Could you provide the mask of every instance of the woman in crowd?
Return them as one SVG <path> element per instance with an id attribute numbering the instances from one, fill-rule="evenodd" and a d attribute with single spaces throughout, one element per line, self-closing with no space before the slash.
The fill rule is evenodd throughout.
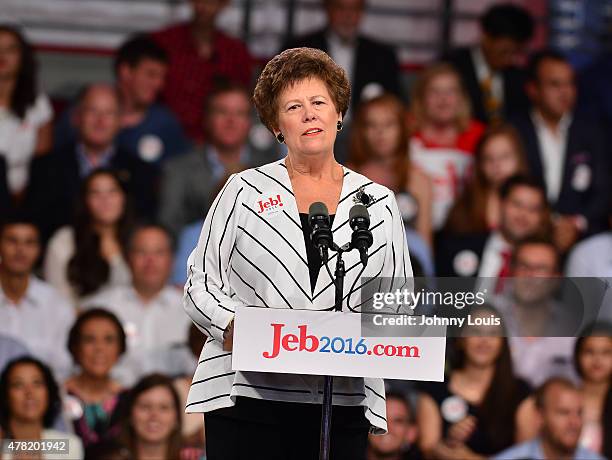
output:
<path id="1" fill-rule="evenodd" d="M 17 28 L 7 25 L 0 25 L 0 154 L 6 158 L 7 166 L 7 178 L 10 191 L 14 197 L 20 198 L 28 182 L 29 163 L 34 155 L 47 153 L 52 146 L 52 129 L 51 122 L 53 114 L 52 108 L 47 96 L 39 91 L 37 83 L 37 67 L 33 50 Z"/>
<path id="2" fill-rule="evenodd" d="M 500 211 L 499 189 L 506 180 L 514 175 L 527 173 L 527 165 L 523 148 L 520 138 L 516 130 L 511 125 L 499 125 L 486 130 L 476 146 L 474 176 L 467 184 L 461 195 L 451 210 L 449 214 L 445 229 L 452 233 L 482 233 L 491 231 L 497 227 Z"/>
<path id="3" fill-rule="evenodd" d="M 451 372 L 445 378 L 444 382 L 423 384 L 418 403 L 417 420 L 421 436 L 419 441 L 421 449 L 428 458 L 441 459 L 471 458 L 492 455 L 518 442 L 529 439 L 536 434 L 534 406 L 528 385 L 513 375 L 512 362 L 509 347 L 501 326 L 473 326 L 454 342 Z M 496 310 L 485 305 L 471 311 L 472 317 L 500 318 Z"/>
<path id="4" fill-rule="evenodd" d="M 601 323 L 589 328 L 588 336 L 577 337 L 574 350 L 574 361 L 577 373 L 582 378 L 581 386 L 584 397 L 583 424 L 580 443 L 584 447 L 601 454 L 608 458 L 612 458 L 612 323 Z"/>
<path id="5" fill-rule="evenodd" d="M 423 240 L 431 245 L 431 229 L 432 185 L 430 179 L 417 167 L 411 164 L 408 154 L 409 137 L 405 121 L 406 112 L 403 104 L 395 95 L 383 94 L 360 105 L 352 125 L 348 166 L 358 171 L 367 177 L 388 187 L 394 191 L 401 211 L 407 224 L 412 224 Z"/>
<path id="6" fill-rule="evenodd" d="M 75 222 L 73 226 L 60 228 L 49 242 L 44 263 L 44 274 L 48 282 L 77 302 L 79 298 L 92 294 L 103 286 L 130 283 L 130 273 L 122 251 L 132 227 L 132 222 L 127 203 L 126 193 L 115 173 L 109 170 L 99 169 L 90 174 L 83 183 L 77 207 Z"/>
<path id="7" fill-rule="evenodd" d="M 458 74 L 449 64 L 441 63 L 432 65 L 423 72 L 415 84 L 411 101 L 409 123 L 412 136 L 410 143 L 411 160 L 429 175 L 433 183 L 433 208 L 432 223 L 434 231 L 441 229 L 444 224 L 449 210 L 460 193 L 470 174 L 473 161 L 473 155 L 476 144 L 485 128 L 481 123 L 472 119 L 469 101 Z"/>
<path id="8" fill-rule="evenodd" d="M 64 458 L 77 459 L 83 459 L 83 450 L 81 442 L 77 437 L 71 434 L 58 431 L 50 428 L 53 424 L 61 410 L 61 403 L 58 386 L 53 377 L 49 368 L 38 360 L 28 357 L 21 357 L 8 364 L 0 377 L 0 421 L 1 433 L 0 438 L 19 440 L 67 440 L 66 453 L 55 455 L 49 453 L 43 454 L 41 458 L 48 459 Z M 1 459 L 6 460 L 13 458 L 11 454 L 3 453 Z"/>
<path id="9" fill-rule="evenodd" d="M 121 323 L 114 314 L 104 309 L 93 308 L 80 315 L 70 331 L 68 342 L 68 348 L 81 371 L 65 382 L 69 414 L 73 418 L 75 432 L 82 439 L 85 446 L 98 442 L 110 435 L 116 434 L 116 430 L 111 427 L 111 416 L 116 406 L 121 387 L 110 375 L 112 369 L 126 348 L 126 337 Z"/>
<path id="10" fill-rule="evenodd" d="M 125 406 L 122 406 L 121 429 L 120 438 L 122 443 L 130 450 L 132 460 L 162 460 L 182 458 L 181 441 L 181 420 L 183 408 L 171 380 L 163 375 L 153 374 L 140 380 L 126 396 Z"/>

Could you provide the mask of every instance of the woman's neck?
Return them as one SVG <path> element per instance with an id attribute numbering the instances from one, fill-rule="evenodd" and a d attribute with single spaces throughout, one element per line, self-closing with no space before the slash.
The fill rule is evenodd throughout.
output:
<path id="1" fill-rule="evenodd" d="M 137 441 L 136 447 L 137 453 L 137 459 L 148 460 L 166 460 L 168 444 L 166 442 L 158 443 L 149 443 L 141 441 Z"/>
<path id="2" fill-rule="evenodd" d="M 13 78 L 3 78 L 5 79 L 0 78 L 0 107 L 10 107 L 13 92 L 17 81 Z"/>
<path id="3" fill-rule="evenodd" d="M 290 153 L 286 157 L 285 162 L 291 178 L 295 176 L 309 176 L 316 179 L 338 180 L 338 172 L 342 168 L 332 155 L 323 154 L 311 157 Z M 342 177 L 342 173 L 340 173 L 340 180 Z"/>
<path id="4" fill-rule="evenodd" d="M 454 122 L 442 123 L 430 122 L 425 125 L 422 130 L 422 134 L 425 139 L 443 145 L 452 145 L 456 140 L 458 136 L 458 131 Z"/>
<path id="5" fill-rule="evenodd" d="M 29 439 L 36 440 L 42 438 L 43 427 L 42 423 L 38 422 L 30 422 L 11 419 L 9 423 L 10 432 L 14 439 Z"/>
<path id="6" fill-rule="evenodd" d="M 116 226 L 112 224 L 108 224 L 94 223 L 93 226 L 95 232 L 99 234 L 101 238 L 116 238 Z"/>
<path id="7" fill-rule="evenodd" d="M 492 379 L 495 371 L 495 366 L 479 366 L 473 365 L 468 362 L 464 367 L 464 368 L 459 371 L 464 381 L 469 384 L 480 385 L 488 386 Z"/>
<path id="8" fill-rule="evenodd" d="M 602 381 L 604 382 L 593 382 L 586 380 L 584 380 L 582 385 L 583 393 L 587 399 L 595 399 L 603 403 L 606 397 L 610 387 L 610 382 Z"/>
<path id="9" fill-rule="evenodd" d="M 80 397 L 87 402 L 98 402 L 107 398 L 110 394 L 114 393 L 115 382 L 111 379 L 110 375 L 102 376 L 96 376 L 83 372 L 75 377 L 69 386 L 76 386 Z"/>

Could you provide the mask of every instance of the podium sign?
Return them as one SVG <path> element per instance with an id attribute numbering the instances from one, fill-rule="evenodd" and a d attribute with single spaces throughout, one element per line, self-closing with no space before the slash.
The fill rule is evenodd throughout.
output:
<path id="1" fill-rule="evenodd" d="M 382 378 L 410 380 L 444 381 L 445 336 L 413 337 L 361 337 L 361 315 L 356 313 L 247 307 L 239 307 L 236 311 L 234 329 L 232 370 L 301 374 Z"/>

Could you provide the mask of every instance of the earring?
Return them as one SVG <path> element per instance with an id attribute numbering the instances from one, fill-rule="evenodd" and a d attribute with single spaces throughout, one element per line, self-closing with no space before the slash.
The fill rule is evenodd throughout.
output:
<path id="1" fill-rule="evenodd" d="M 279 133 L 276 137 L 277 140 L 279 144 L 283 144 L 285 141 L 284 135 L 283 134 L 279 132 Z"/>
<path id="2" fill-rule="evenodd" d="M 337 123 L 337 131 L 339 132 L 343 129 L 343 125 L 342 121 L 339 120 Z"/>

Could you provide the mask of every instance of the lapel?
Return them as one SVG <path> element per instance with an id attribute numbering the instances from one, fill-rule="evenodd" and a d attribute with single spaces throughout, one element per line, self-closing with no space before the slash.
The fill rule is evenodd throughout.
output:
<path id="1" fill-rule="evenodd" d="M 366 183 L 363 177 L 342 165 L 344 173 L 342 188 L 332 227 L 334 242 L 340 246 L 351 240 L 351 230 L 348 222 L 350 210 L 354 203 L 352 198 L 362 184 Z M 285 158 L 275 162 L 274 177 L 278 182 L 280 188 L 279 192 L 289 195 L 286 212 L 291 220 L 300 225 L 300 218 L 296 200 L 287 169 L 284 163 Z M 319 272 L 313 295 L 314 299 L 313 304 L 329 304 L 331 295 L 331 304 L 333 304 L 334 290 L 328 287 L 331 280 L 326 268 L 322 266 Z M 298 251 L 303 260 L 307 261 L 307 254 L 302 227 L 285 220 L 286 224 L 279 230 L 283 231 L 287 239 Z M 310 284 L 308 267 L 302 264 L 296 274 L 296 279 L 303 281 L 308 289 L 305 289 L 310 297 Z M 356 250 L 342 256 L 348 270 L 350 260 L 357 257 Z M 337 253 L 330 251 L 330 258 L 328 264 L 333 275 Z"/>
<path id="2" fill-rule="evenodd" d="M 524 134 L 524 141 L 526 145 L 528 160 L 532 175 L 539 180 L 546 187 L 543 173 L 543 169 L 541 155 L 541 151 L 539 141 L 537 137 L 536 130 L 531 114 L 529 113 L 525 115 L 526 131 Z"/>

